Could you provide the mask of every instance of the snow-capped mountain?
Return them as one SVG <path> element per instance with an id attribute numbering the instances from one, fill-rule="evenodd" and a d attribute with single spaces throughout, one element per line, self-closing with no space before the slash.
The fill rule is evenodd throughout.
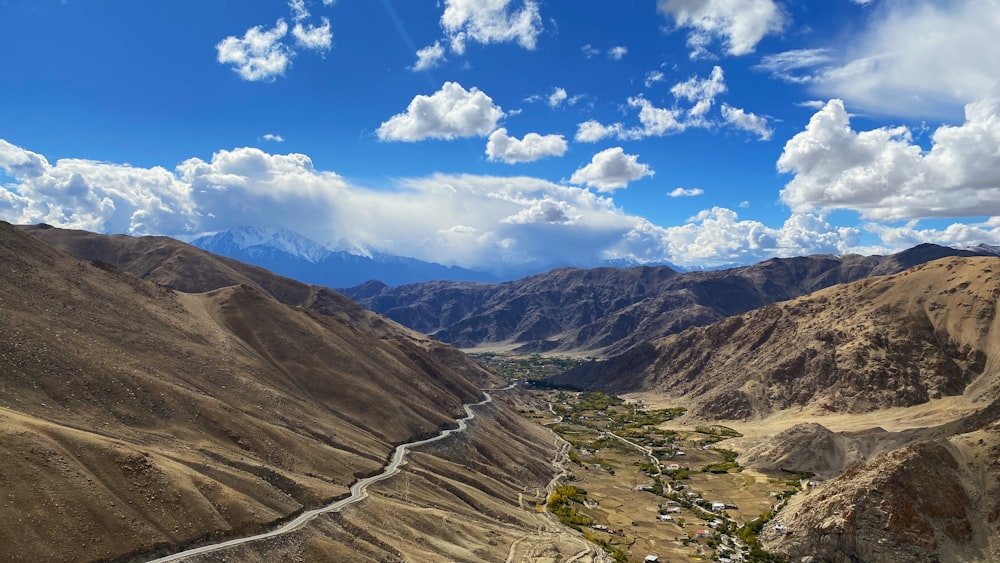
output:
<path id="1" fill-rule="evenodd" d="M 204 249 L 227 256 L 231 253 L 259 254 L 270 255 L 276 250 L 314 264 L 322 262 L 330 256 L 331 251 L 323 246 L 299 234 L 283 228 L 264 229 L 248 226 L 244 226 L 195 239 L 192 244 Z"/>
<path id="2" fill-rule="evenodd" d="M 246 226 L 196 238 L 189 243 L 210 252 L 259 266 L 279 274 L 307 283 L 336 288 L 352 287 L 374 279 L 391 286 L 438 280 L 494 282 L 499 280 L 489 273 L 451 267 L 410 258 L 378 253 L 369 256 L 329 250 L 320 244 L 288 229 L 262 229 Z"/>

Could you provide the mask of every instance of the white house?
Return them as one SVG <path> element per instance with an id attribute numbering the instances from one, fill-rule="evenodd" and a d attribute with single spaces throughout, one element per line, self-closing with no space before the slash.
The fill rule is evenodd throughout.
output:
<path id="1" fill-rule="evenodd" d="M 644 559 L 644 563 L 659 563 L 659 557 L 656 555 L 647 555 Z"/>
<path id="2" fill-rule="evenodd" d="M 720 514 L 726 510 L 726 504 L 721 502 L 713 502 L 711 505 L 711 511 L 715 513 Z"/>

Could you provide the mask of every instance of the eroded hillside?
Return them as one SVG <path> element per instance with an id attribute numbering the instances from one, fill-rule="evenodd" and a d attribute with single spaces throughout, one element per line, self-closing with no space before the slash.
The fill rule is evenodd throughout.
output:
<path id="1" fill-rule="evenodd" d="M 982 258 L 948 258 L 925 264 L 896 275 L 872 278 L 823 290 L 801 298 L 764 307 L 706 327 L 697 327 L 638 348 L 610 360 L 587 364 L 555 378 L 554 383 L 619 392 L 655 390 L 690 405 L 697 416 L 715 419 L 737 419 L 764 416 L 779 410 L 802 407 L 821 412 L 864 412 L 890 407 L 912 406 L 945 396 L 966 395 L 974 401 L 996 392 L 998 322 L 995 313 L 1000 290 L 1000 259 Z"/>
<path id="2" fill-rule="evenodd" d="M 479 386 L 495 379 L 458 353 L 363 310 L 332 292 L 279 281 L 300 294 L 303 302 L 294 307 L 276 301 L 259 278 L 193 295 L 142 280 L 108 263 L 80 261 L 5 224 L 0 224 L 0 374 L 0 413 L 4 464 L 0 477 L 8 498 L 0 509 L 0 559 L 56 561 L 114 559 L 156 551 L 161 554 L 198 539 L 247 534 L 299 511 L 345 495 L 356 478 L 381 470 L 395 444 L 436 433 L 463 413 L 462 405 L 481 398 Z M 530 446 L 495 430 L 478 430 L 493 438 L 465 438 L 479 443 L 475 459 L 502 459 L 515 451 L 519 473 L 481 472 L 489 463 L 471 464 L 455 477 L 478 494 L 487 512 L 517 512 L 515 491 L 544 487 L 551 475 L 552 442 L 536 435 Z M 529 514 L 502 527 L 475 520 L 467 525 L 478 530 L 467 548 L 500 551 L 538 525 Z M 450 497 L 446 476 L 434 472 L 439 462 L 428 462 L 426 484 L 418 488 L 431 505 Z M 491 408 L 508 433 L 534 435 L 498 405 Z M 390 546 L 394 539 L 377 531 L 370 545 Z M 473 507 L 454 511 L 457 518 L 471 518 Z M 320 544 L 310 543 L 313 553 L 329 553 Z M 441 529 L 427 528 L 427 538 L 439 537 Z M 506 491 L 493 497 L 480 491 Z"/>

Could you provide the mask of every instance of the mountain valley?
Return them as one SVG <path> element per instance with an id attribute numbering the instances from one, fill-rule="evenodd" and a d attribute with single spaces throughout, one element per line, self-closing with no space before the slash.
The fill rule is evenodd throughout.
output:
<path id="1" fill-rule="evenodd" d="M 0 479 L 5 485 L 1 559 L 12 561 L 147 560 L 191 544 L 258 532 L 303 510 L 344 496 L 356 478 L 379 472 L 395 445 L 437 433 L 464 413 L 462 404 L 481 400 L 481 387 L 499 387 L 504 382 L 449 348 L 362 309 L 334 293 L 228 263 L 170 239 L 120 239 L 53 229 L 47 236 L 68 236 L 77 250 L 102 254 L 83 262 L 6 224 L 0 224 L 1 308 L 5 321 L 0 328 L 0 410 L 5 464 Z M 461 521 L 468 536 L 458 549 L 502 559 L 513 540 L 534 534 L 541 525 L 535 512 L 518 509 L 518 493 L 544 490 L 553 472 L 554 437 L 546 430 L 529 424 L 498 399 L 462 434 L 413 455 L 408 467 L 410 533 L 402 525 L 386 530 L 351 517 L 354 506 L 322 527 L 241 549 L 263 559 L 274 542 L 308 560 L 340 560 L 347 549 L 353 560 L 383 561 L 433 551 L 455 533 L 439 516 Z M 109 260 L 187 288 L 187 292 L 134 277 Z M 563 538 L 576 554 L 582 542 L 551 524 L 550 537 Z M 404 547 L 392 547 L 394 533 Z M 128 244 L 152 245 L 137 250 Z M 392 502 L 368 499 L 363 504 Z"/>
<path id="2" fill-rule="evenodd" d="M 382 471 L 395 447 L 449 429 L 487 389 L 507 388 L 509 379 L 553 374 L 531 390 L 497 390 L 462 432 L 411 450 L 397 475 L 370 485 L 364 498 L 292 532 L 187 559 L 191 560 L 290 561 L 641 561 L 646 553 L 685 558 L 757 553 L 748 560 L 826 561 L 993 560 L 1000 558 L 1000 423 L 996 304 L 1000 298 L 1000 257 L 927 245 L 888 257 L 813 257 L 773 260 L 733 271 L 681 273 L 662 267 L 560 271 L 499 285 L 438 282 L 393 288 L 371 283 L 353 290 L 409 319 L 415 330 L 360 306 L 334 290 L 306 284 L 163 237 L 112 236 L 46 227 L 0 225 L 0 355 L 5 489 L 1 557 L 6 560 L 143 560 L 268 530 L 302 512 L 346 497 L 353 482 Z M 422 333 L 456 337 L 512 371 L 487 370 L 450 345 Z M 510 349 L 539 354 L 523 360 Z"/>

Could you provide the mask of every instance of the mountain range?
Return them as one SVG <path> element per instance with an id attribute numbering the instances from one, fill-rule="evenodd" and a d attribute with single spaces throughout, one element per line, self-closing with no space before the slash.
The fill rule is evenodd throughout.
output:
<path id="1" fill-rule="evenodd" d="M 934 259 L 950 256 L 995 255 L 987 249 L 959 249 L 926 244 L 889 256 L 829 255 L 773 259 L 750 266 L 720 270 L 681 273 L 667 266 L 643 266 L 627 268 L 559 269 L 517 280 L 493 284 L 438 281 L 392 287 L 374 281 L 340 291 L 355 301 L 404 325 L 461 348 L 491 347 L 523 353 L 548 352 L 611 356 L 663 336 L 691 327 L 710 324 L 769 304 L 798 297 L 830 286 L 873 276 L 892 274 Z"/>
<path id="2" fill-rule="evenodd" d="M 383 467 L 394 446 L 447 428 L 487 388 L 503 384 L 449 344 L 595 355 L 599 358 L 554 377 L 550 384 L 625 394 L 650 405 L 687 408 L 678 424 L 722 424 L 743 435 L 725 443 L 751 472 L 795 471 L 814 475 L 817 482 L 777 507 L 773 518 L 785 527 L 765 526 L 759 537 L 769 551 L 793 561 L 992 561 L 1000 557 L 1000 321 L 1000 258 L 992 246 L 961 249 L 924 245 L 890 256 L 817 256 L 777 259 L 729 270 L 682 273 L 665 266 L 557 270 L 505 283 L 433 282 L 392 287 L 372 281 L 346 291 L 353 299 L 393 313 L 385 317 L 326 287 L 307 284 L 164 237 L 133 237 L 0 223 L 0 415 L 4 463 L 0 473 L 8 501 L 0 506 L 0 558 L 7 560 L 145 560 L 190 545 L 255 532 L 345 494 L 350 483 Z M 373 485 L 368 500 L 297 533 L 243 546 L 226 555 L 239 560 L 506 560 L 510 546 L 534 537 L 559 561 L 586 553 L 586 542 L 521 505 L 541 501 L 552 474 L 553 435 L 516 413 L 537 399 L 513 391 L 497 397 L 464 433 L 412 454 L 402 476 Z M 322 262 L 323 249 L 250 234 L 233 245 L 279 247 Z"/>
<path id="3" fill-rule="evenodd" d="M 269 271 L 307 283 L 333 288 L 354 286 L 375 279 L 393 285 L 443 279 L 466 281 L 497 281 L 498 277 L 494 274 L 381 253 L 353 253 L 345 251 L 333 251 L 303 236 L 286 229 L 263 230 L 253 227 L 241 227 L 230 230 L 198 237 L 190 241 L 192 245 L 212 253 L 259 266 Z"/>

